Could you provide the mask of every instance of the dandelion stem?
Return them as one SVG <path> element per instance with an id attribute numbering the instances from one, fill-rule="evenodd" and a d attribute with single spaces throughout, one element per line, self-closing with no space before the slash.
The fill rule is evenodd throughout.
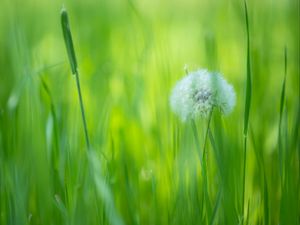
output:
<path id="1" fill-rule="evenodd" d="M 213 112 L 213 108 L 212 108 L 209 115 L 207 127 L 205 135 L 203 150 L 203 158 L 205 157 L 206 151 L 205 152 L 206 148 L 206 145 L 208 137 L 208 133 L 210 128 L 210 124 Z"/>
<path id="2" fill-rule="evenodd" d="M 207 209 L 208 218 L 211 218 L 211 206 L 208 191 L 208 181 L 207 177 L 206 152 L 206 144 L 207 142 L 210 124 L 213 112 L 213 108 L 212 108 L 209 115 L 207 127 L 206 129 L 202 155 L 201 156 L 201 151 L 200 144 L 198 140 L 198 134 L 196 125 L 194 120 L 192 118 L 192 127 L 195 139 L 196 144 L 199 150 L 199 154 L 200 163 L 202 170 L 202 174 L 204 182 L 204 194 L 206 201 L 206 211 Z"/>
<path id="3" fill-rule="evenodd" d="M 189 73 L 188 65 L 186 64 L 184 67 L 185 74 L 188 75 Z"/>
<path id="4" fill-rule="evenodd" d="M 204 182 L 205 194 L 206 200 L 206 204 L 208 216 L 209 219 L 211 216 L 211 206 L 208 191 L 208 186 L 207 169 L 207 162 L 206 145 L 208 137 L 208 135 L 210 128 L 210 124 L 213 112 L 213 106 L 212 108 L 209 115 L 208 122 L 205 135 L 203 149 L 203 154 L 202 158 L 203 160 L 203 164 Z"/>
<path id="5" fill-rule="evenodd" d="M 200 144 L 198 138 L 199 138 L 197 129 L 194 119 L 192 119 L 191 122 L 193 132 L 196 144 L 196 146 L 198 149 L 198 151 L 197 151 L 200 163 L 201 168 L 203 169 L 203 162 L 201 152 Z"/>

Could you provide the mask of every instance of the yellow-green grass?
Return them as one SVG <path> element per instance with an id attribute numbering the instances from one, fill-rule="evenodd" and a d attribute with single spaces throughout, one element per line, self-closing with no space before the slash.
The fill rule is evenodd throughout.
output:
<path id="1" fill-rule="evenodd" d="M 299 96 L 299 2 L 295 0 L 263 1 L 255 0 L 247 1 L 250 43 L 247 51 L 247 28 L 245 20 L 245 5 L 243 1 L 180 0 L 152 1 L 122 0 L 52 1 L 17 1 L 1 0 L 0 6 L 0 224 L 190 224 L 284 224 L 291 225 L 300 223 L 299 132 L 300 117 Z M 237 95 L 237 103 L 233 113 L 225 117 L 216 110 L 212 115 L 206 146 L 206 183 L 198 155 L 204 144 L 207 129 L 207 120 L 196 120 L 194 128 L 190 123 L 183 124 L 171 111 L 169 104 L 169 95 L 177 80 L 185 75 L 184 64 L 189 64 L 189 70 L 204 68 L 221 72 L 234 87 Z M 71 70 L 61 25 L 60 12 L 63 5 L 67 8 L 75 47 L 91 151 L 87 151 L 85 135 L 75 79 Z M 251 104 L 248 123 L 246 90 L 248 74 L 251 74 Z M 247 137 L 247 148 L 245 152 L 245 133 Z"/>

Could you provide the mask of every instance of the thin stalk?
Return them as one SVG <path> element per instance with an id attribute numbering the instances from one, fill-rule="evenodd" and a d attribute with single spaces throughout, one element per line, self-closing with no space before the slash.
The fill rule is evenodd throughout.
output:
<path id="1" fill-rule="evenodd" d="M 78 181 L 82 181 L 84 176 L 86 167 L 86 163 L 88 163 L 88 169 L 92 176 L 95 187 L 98 197 L 102 199 L 103 201 L 106 216 L 108 217 L 110 224 L 117 225 L 123 225 L 123 222 L 120 216 L 118 215 L 114 205 L 113 196 L 111 191 L 105 180 L 102 176 L 101 167 L 100 161 L 98 161 L 96 154 L 90 147 L 88 132 L 85 114 L 83 101 L 81 91 L 78 68 L 77 63 L 75 52 L 73 45 L 71 33 L 69 23 L 67 11 L 63 8 L 61 12 L 61 21 L 64 38 L 67 51 L 72 72 L 73 75 L 75 75 L 78 94 L 79 99 L 82 118 L 84 129 L 85 137 L 88 150 L 86 155 L 87 157 L 80 161 L 79 170 Z M 78 196 L 77 191 L 74 198 L 75 206 Z M 72 215 L 72 219 L 75 218 L 75 210 Z M 104 157 L 105 155 L 101 152 Z"/>
<path id="2" fill-rule="evenodd" d="M 79 101 L 80 103 L 81 113 L 83 122 L 85 137 L 88 151 L 90 149 L 90 145 L 88 131 L 86 120 L 84 108 L 82 96 L 81 91 L 80 83 L 79 78 L 79 74 L 77 69 L 75 75 L 76 79 L 76 83 L 78 92 Z"/>
<path id="3" fill-rule="evenodd" d="M 206 201 L 206 209 L 208 214 L 208 218 L 211 218 L 211 206 L 209 197 L 208 192 L 208 185 L 207 174 L 206 155 L 206 145 L 208 137 L 209 129 L 213 111 L 213 107 L 209 115 L 208 122 L 205 134 L 204 142 L 203 147 L 203 152 L 201 156 L 200 150 L 201 152 L 200 144 L 198 138 L 199 137 L 198 134 L 196 125 L 194 120 L 192 120 L 192 126 L 193 132 L 195 139 L 196 144 L 199 150 L 199 154 L 200 163 L 202 170 L 202 174 L 204 182 L 204 194 Z"/>
<path id="4" fill-rule="evenodd" d="M 242 210 L 244 216 L 244 207 L 245 191 L 245 185 L 246 169 L 247 153 L 247 136 L 244 136 L 244 149 L 243 164 L 243 184 L 242 189 L 243 187 L 242 196 Z"/>
<path id="5" fill-rule="evenodd" d="M 72 72 L 75 75 L 77 88 L 80 105 L 81 112 L 84 129 L 85 137 L 88 151 L 90 149 L 90 145 L 88 132 L 85 114 L 83 101 L 81 91 L 79 77 L 78 67 L 74 48 L 72 38 L 69 22 L 67 11 L 64 7 L 61 12 L 61 21 L 64 38 L 66 47 Z"/>
<path id="6" fill-rule="evenodd" d="M 242 216 L 242 221 L 244 221 L 245 209 L 244 205 L 245 195 L 246 170 L 247 154 L 247 136 L 248 132 L 249 120 L 251 101 L 252 89 L 251 75 L 250 54 L 250 40 L 249 29 L 248 14 L 247 5 L 246 1 L 244 1 L 245 7 L 245 17 L 247 36 L 247 64 L 246 85 L 246 94 L 245 101 L 244 122 L 244 132 L 243 130 L 244 138 L 244 152 L 243 171 L 242 202 L 241 208 Z"/>
<path id="7" fill-rule="evenodd" d="M 200 152 L 201 151 L 199 139 L 198 139 L 199 137 L 195 121 L 194 120 L 193 118 L 191 121 L 191 124 L 193 132 L 194 138 L 196 143 L 196 147 L 200 150 L 197 151 L 200 163 L 201 168 L 203 169 L 203 161 L 202 156 Z"/>
<path id="8" fill-rule="evenodd" d="M 206 149 L 206 145 L 208 137 L 209 130 L 210 128 L 210 124 L 213 112 L 213 109 L 215 108 L 212 108 L 209 115 L 207 128 L 206 130 L 204 142 L 203 149 L 203 158 L 205 157 Z"/>
<path id="9" fill-rule="evenodd" d="M 207 160 L 206 149 L 206 145 L 208 137 L 208 135 L 210 128 L 210 124 L 213 112 L 213 108 L 212 108 L 209 115 L 207 127 L 204 140 L 203 150 L 203 154 L 202 158 L 203 160 L 203 164 L 204 180 L 205 184 L 204 184 L 207 208 L 208 217 L 210 220 L 211 216 L 211 205 L 208 192 L 208 186 L 207 169 Z"/>
<path id="10" fill-rule="evenodd" d="M 286 85 L 287 67 L 287 49 L 285 46 L 284 53 L 284 77 L 282 85 L 281 97 L 280 102 L 280 113 L 279 118 L 278 137 L 278 145 L 279 163 L 281 182 L 281 186 L 282 186 L 284 181 L 283 170 L 283 152 L 282 133 L 281 134 L 282 127 L 282 123 L 283 113 L 285 102 L 285 95 Z"/>

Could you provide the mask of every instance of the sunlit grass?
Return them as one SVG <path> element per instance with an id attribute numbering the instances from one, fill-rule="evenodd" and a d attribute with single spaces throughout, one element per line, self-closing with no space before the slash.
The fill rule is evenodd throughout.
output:
<path id="1" fill-rule="evenodd" d="M 0 4 L 0 154 L 0 224 L 209 224 L 299 224 L 300 200 L 299 126 L 300 120 L 299 89 L 299 2 L 293 0 L 281 1 L 247 1 L 249 28 L 245 24 L 245 10 L 243 1 L 99 1 L 32 1 L 20 2 L 4 0 Z M 184 67 L 187 63 L 191 70 L 201 68 L 221 72 L 234 87 L 237 95 L 237 104 L 231 115 L 223 116 L 216 110 L 212 116 L 206 144 L 207 162 L 207 196 L 204 195 L 204 179 L 198 155 L 205 142 L 207 120 L 201 119 L 192 126 L 181 122 L 171 111 L 169 102 L 172 86 L 185 75 Z M 72 75 L 61 27 L 60 12 L 63 2 L 68 11 L 79 70 L 86 121 L 92 151 L 86 151 L 86 141 L 75 79 Z M 250 120 L 246 113 L 249 107 L 249 85 L 249 68 L 251 72 L 252 87 Z M 247 133 L 247 160 L 244 160 L 244 139 Z M 247 50 L 247 28 L 251 42 Z M 210 210 L 206 209 L 208 195 L 210 200 Z"/>

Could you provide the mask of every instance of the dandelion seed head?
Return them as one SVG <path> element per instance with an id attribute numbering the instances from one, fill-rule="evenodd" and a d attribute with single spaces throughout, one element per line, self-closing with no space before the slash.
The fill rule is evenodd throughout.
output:
<path id="1" fill-rule="evenodd" d="M 177 83 L 173 89 L 171 94 L 170 101 L 171 108 L 174 113 L 178 115 L 183 122 L 184 122 L 190 119 L 202 118 L 206 118 L 210 113 L 213 107 L 219 109 L 221 113 L 225 115 L 229 114 L 233 109 L 235 105 L 236 98 L 234 90 L 232 86 L 223 78 L 221 74 L 217 73 L 212 73 L 204 69 L 202 69 L 192 72 L 191 72 Z"/>

